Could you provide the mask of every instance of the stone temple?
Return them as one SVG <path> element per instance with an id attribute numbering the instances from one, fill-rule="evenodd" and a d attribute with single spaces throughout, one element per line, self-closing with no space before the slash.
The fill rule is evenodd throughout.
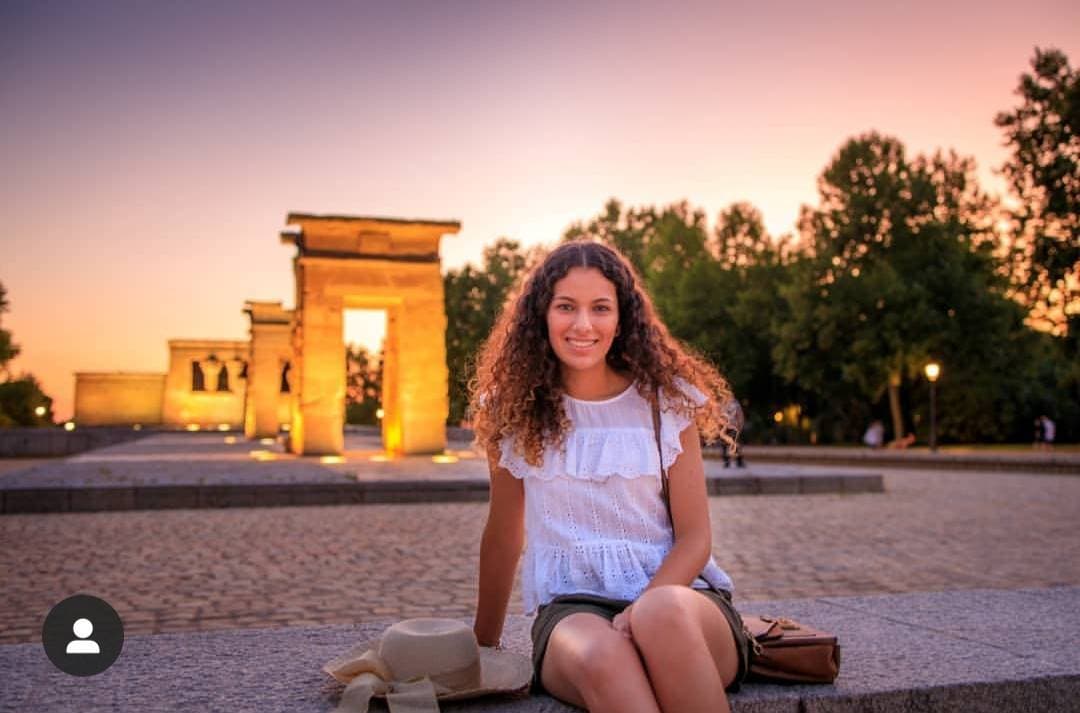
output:
<path id="1" fill-rule="evenodd" d="M 343 312 L 349 309 L 380 309 L 386 313 L 381 425 L 384 448 L 394 454 L 440 453 L 446 446 L 445 422 L 448 412 L 448 378 L 445 350 L 446 317 L 439 254 L 441 236 L 459 232 L 460 222 L 289 213 L 286 220 L 291 229 L 281 233 L 282 242 L 294 245 L 295 310 L 284 309 L 281 302 L 249 301 L 243 306 L 251 324 L 247 340 L 170 339 L 168 374 L 134 373 L 76 373 L 75 420 L 79 425 L 153 425 L 193 430 L 242 428 L 249 439 L 271 437 L 287 429 L 291 452 L 303 455 L 337 455 L 343 453 L 346 380 Z"/>

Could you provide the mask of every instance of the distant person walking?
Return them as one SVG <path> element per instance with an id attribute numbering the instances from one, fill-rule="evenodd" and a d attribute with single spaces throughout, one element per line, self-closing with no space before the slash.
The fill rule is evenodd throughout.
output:
<path id="1" fill-rule="evenodd" d="M 738 438 L 744 424 L 744 414 L 740 402 L 733 397 L 728 403 L 725 413 L 729 425 L 726 432 L 731 438 L 731 444 L 726 440 L 721 440 L 723 468 L 730 468 L 731 454 L 734 450 L 736 467 L 741 468 L 745 467 L 742 451 L 742 447 L 738 443 Z"/>
<path id="2" fill-rule="evenodd" d="M 1056 424 L 1046 415 L 1040 416 L 1042 436 L 1040 449 L 1044 450 L 1048 450 L 1052 449 L 1056 434 Z"/>

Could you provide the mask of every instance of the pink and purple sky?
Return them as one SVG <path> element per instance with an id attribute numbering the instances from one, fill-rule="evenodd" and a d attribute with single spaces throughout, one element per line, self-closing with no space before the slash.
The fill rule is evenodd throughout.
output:
<path id="1" fill-rule="evenodd" d="M 845 138 L 874 129 L 900 138 L 912 154 L 947 147 L 976 158 L 984 188 L 1000 194 L 1005 186 L 994 171 L 1008 156 L 993 115 L 1016 104 L 1014 90 L 1036 47 L 1058 47 L 1080 63 L 1080 5 L 1062 0 L 881 3 L 864 2 L 648 3 L 606 2 L 26 2 L 0 4 L 0 105 L 2 109 L 0 203 L 6 223 L 0 272 L 12 309 L 2 320 L 23 349 L 12 370 L 34 372 L 54 399 L 57 418 L 71 417 L 75 371 L 165 371 L 170 338 L 246 339 L 245 299 L 293 301 L 292 248 L 278 242 L 288 211 L 462 221 L 461 232 L 442 241 L 443 269 L 478 261 L 484 246 L 504 235 L 528 244 L 554 242 L 571 222 L 592 217 L 611 196 L 633 205 L 689 200 L 711 217 L 737 199 L 755 203 L 773 234 L 792 231 L 801 203 L 816 203 L 816 177 Z M 349 338 L 374 344 L 380 336 L 369 315 L 350 320 Z"/>

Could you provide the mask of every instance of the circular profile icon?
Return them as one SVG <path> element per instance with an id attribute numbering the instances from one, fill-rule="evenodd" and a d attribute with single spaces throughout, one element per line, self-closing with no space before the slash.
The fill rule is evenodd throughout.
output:
<path id="1" fill-rule="evenodd" d="M 124 640 L 123 625 L 117 612 L 104 600 L 90 595 L 78 594 L 65 599 L 53 607 L 46 618 L 42 630 L 43 646 L 48 657 L 57 668 L 68 674 L 78 676 L 90 676 L 103 672 L 113 664 L 120 655 Z"/>

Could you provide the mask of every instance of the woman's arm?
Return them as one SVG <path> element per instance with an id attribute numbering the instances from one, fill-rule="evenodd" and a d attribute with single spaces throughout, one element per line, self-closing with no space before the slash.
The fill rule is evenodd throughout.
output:
<path id="1" fill-rule="evenodd" d="M 692 422 L 679 436 L 683 451 L 669 469 L 669 495 L 674 527 L 674 545 L 644 591 L 660 586 L 675 584 L 687 586 L 700 574 L 711 554 L 711 524 L 698 431 Z M 612 622 L 612 627 L 633 639 L 630 623 L 631 605 L 617 615 Z"/>
<path id="2" fill-rule="evenodd" d="M 649 584 L 647 589 L 669 584 L 690 585 L 701 572 L 711 555 L 712 533 L 707 491 L 698 431 L 692 422 L 679 436 L 683 451 L 669 469 L 669 495 L 674 527 L 674 546 Z"/>
<path id="3" fill-rule="evenodd" d="M 500 640 L 516 570 L 524 542 L 524 495 L 523 482 L 498 465 L 498 454 L 489 454 L 490 487 L 489 512 L 480 547 L 478 598 L 474 632 L 481 646 L 496 646 Z"/>

